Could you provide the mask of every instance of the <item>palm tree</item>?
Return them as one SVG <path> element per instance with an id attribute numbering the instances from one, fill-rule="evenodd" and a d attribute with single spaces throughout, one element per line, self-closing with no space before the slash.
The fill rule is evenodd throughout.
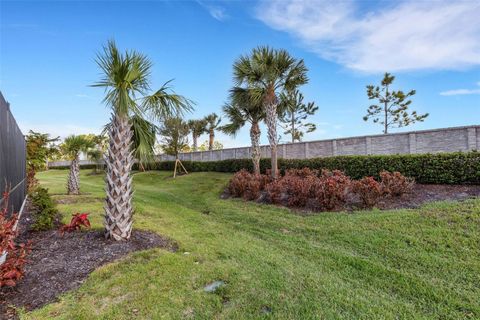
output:
<path id="1" fill-rule="evenodd" d="M 80 135 L 69 135 L 64 141 L 61 146 L 61 149 L 64 155 L 66 155 L 71 161 L 68 179 L 67 184 L 67 193 L 70 195 L 77 195 L 80 193 L 79 186 L 79 175 L 80 171 L 79 162 L 79 156 L 81 152 L 88 152 L 89 149 L 94 147 L 94 143 L 89 139 L 84 136 Z"/>
<path id="2" fill-rule="evenodd" d="M 193 146 L 193 151 L 197 151 L 198 150 L 198 146 L 197 141 L 198 143 L 198 137 L 204 133 L 206 133 L 206 126 L 207 124 L 204 118 L 199 120 L 189 120 L 188 122 L 188 126 L 192 134 Z"/>
<path id="3" fill-rule="evenodd" d="M 156 135 L 159 129 L 156 125 L 149 121 L 137 115 L 133 115 L 130 119 L 131 125 L 131 129 L 133 133 L 132 140 L 132 145 L 131 145 L 135 159 L 137 158 L 140 170 L 145 171 L 145 167 L 154 162 Z"/>
<path id="4" fill-rule="evenodd" d="M 235 87 L 231 90 L 230 99 L 230 103 L 223 106 L 223 112 L 230 121 L 231 122 L 221 127 L 221 129 L 224 133 L 235 136 L 238 132 L 247 122 L 250 123 L 250 134 L 252 149 L 252 159 L 255 174 L 260 174 L 260 159 L 261 157 L 260 142 L 261 129 L 260 131 L 259 123 L 265 119 L 265 112 L 263 106 L 262 101 L 253 99 L 252 89 L 248 89 L 239 87 Z"/>
<path id="5" fill-rule="evenodd" d="M 104 101 L 111 110 L 112 115 L 109 133 L 109 143 L 106 158 L 106 189 L 105 216 L 105 237 L 117 240 L 125 240 L 130 238 L 133 220 L 132 195 L 133 197 L 131 170 L 134 161 L 131 149 L 133 133 L 130 120 L 133 115 L 154 120 L 160 120 L 175 114 L 181 114 L 192 109 L 191 101 L 170 91 L 169 82 L 165 83 L 160 89 L 150 94 L 146 94 L 150 89 L 150 75 L 152 63 L 146 56 L 135 51 L 127 51 L 121 54 L 113 41 L 109 41 L 103 49 L 103 53 L 97 55 L 97 63 L 102 72 L 102 79 L 92 86 L 104 88 L 106 93 Z"/>
<path id="6" fill-rule="evenodd" d="M 251 56 L 241 56 L 234 64 L 234 79 L 236 86 L 240 86 L 245 83 L 247 86 L 257 88 L 256 95 L 256 100 L 262 100 L 266 115 L 265 120 L 268 130 L 268 138 L 271 150 L 271 169 L 273 178 L 277 178 L 277 145 L 278 141 L 277 130 L 277 109 L 279 102 L 278 96 L 281 92 L 292 90 L 303 84 L 307 83 L 308 79 L 306 74 L 307 70 L 304 64 L 303 60 L 297 60 L 290 56 L 288 52 L 284 50 L 278 50 L 267 47 L 259 47 L 252 50 Z"/>
<path id="7" fill-rule="evenodd" d="M 209 150 L 213 150 L 214 141 L 215 133 L 215 129 L 217 129 L 221 121 L 221 117 L 220 119 L 217 114 L 213 113 L 211 114 L 206 116 L 204 120 L 207 124 L 207 130 L 209 134 Z"/>

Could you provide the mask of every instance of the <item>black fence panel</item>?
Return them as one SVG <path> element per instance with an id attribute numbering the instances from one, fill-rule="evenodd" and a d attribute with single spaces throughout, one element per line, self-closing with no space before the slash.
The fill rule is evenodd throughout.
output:
<path id="1" fill-rule="evenodd" d="M 8 207 L 15 212 L 19 211 L 26 195 L 26 144 L 24 136 L 10 110 L 9 104 L 0 92 L 0 195 L 8 188 L 10 189 L 10 198 Z M 3 201 L 0 196 L 0 206 Z"/>

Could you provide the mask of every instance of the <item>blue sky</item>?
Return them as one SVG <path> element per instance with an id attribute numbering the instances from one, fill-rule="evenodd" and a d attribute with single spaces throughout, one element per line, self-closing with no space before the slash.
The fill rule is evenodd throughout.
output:
<path id="1" fill-rule="evenodd" d="M 378 83 L 385 71 L 396 74 L 395 89 L 417 89 L 411 107 L 421 113 L 430 112 L 430 117 L 423 123 L 415 124 L 411 129 L 420 129 L 480 124 L 480 5 L 478 1 L 454 2 L 423 1 L 412 2 L 286 1 L 102 1 L 34 1 L 0 1 L 0 90 L 8 101 L 24 133 L 31 129 L 63 136 L 73 133 L 99 132 L 109 118 L 109 112 L 102 103 L 102 89 L 88 87 L 99 78 L 99 71 L 94 61 L 95 55 L 108 39 L 114 39 L 121 49 L 135 49 L 148 55 L 154 63 L 153 74 L 153 89 L 173 78 L 175 91 L 195 101 L 197 109 L 188 118 L 198 118 L 212 112 L 220 113 L 232 83 L 232 62 L 259 44 L 288 50 L 295 57 L 304 59 L 309 71 L 310 82 L 302 88 L 307 101 L 316 101 L 321 110 L 310 120 L 318 125 L 317 131 L 307 135 L 306 140 L 381 133 L 381 127 L 361 120 L 369 103 L 365 93 L 365 85 Z M 246 129 L 234 139 L 218 133 L 217 138 L 226 146 L 249 145 L 249 137 Z M 261 142 L 266 143 L 265 133 Z"/>

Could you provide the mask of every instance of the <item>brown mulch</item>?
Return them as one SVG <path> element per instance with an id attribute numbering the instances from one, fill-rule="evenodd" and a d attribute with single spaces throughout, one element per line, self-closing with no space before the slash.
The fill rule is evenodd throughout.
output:
<path id="1" fill-rule="evenodd" d="M 44 305 L 55 301 L 58 296 L 70 290 L 78 288 L 86 279 L 91 272 L 103 265 L 123 257 L 132 252 L 154 248 L 162 248 L 172 251 L 177 251 L 177 245 L 172 241 L 153 232 L 134 230 L 129 241 L 121 242 L 105 239 L 102 231 L 94 230 L 66 233 L 62 236 L 57 230 L 38 232 L 30 232 L 29 227 L 32 221 L 31 216 L 27 210 L 21 218 L 19 225 L 19 235 L 17 242 L 32 241 L 32 250 L 27 257 L 28 261 L 25 270 L 25 275 L 14 288 L 5 287 L 0 289 L 0 319 L 16 319 L 15 309 L 10 306 L 21 307 L 30 310 L 38 308 Z"/>
<path id="2" fill-rule="evenodd" d="M 383 210 L 407 208 L 417 208 L 426 203 L 437 201 L 461 201 L 471 198 L 480 197 L 480 185 L 446 185 L 424 184 L 415 184 L 411 192 L 398 197 L 387 197 L 379 202 L 376 208 Z M 320 212 L 316 206 L 315 201 L 308 201 L 307 207 L 290 207 L 294 212 L 303 215 L 308 215 Z M 347 206 L 340 208 L 334 211 L 351 211 L 361 209 L 360 201 L 353 196 L 347 197 Z M 255 201 L 259 203 L 270 203 L 266 192 L 262 190 L 260 197 Z M 282 206 L 287 207 L 288 200 L 288 196 L 285 194 L 282 200 Z M 226 189 L 221 198 L 223 199 L 232 198 Z"/>
<path id="3" fill-rule="evenodd" d="M 415 185 L 411 193 L 405 194 L 399 197 L 391 197 L 387 199 L 379 204 L 380 209 L 416 208 L 417 208 L 426 203 L 436 201 L 443 201 L 447 200 L 452 201 L 454 200 L 459 201 L 469 199 L 469 198 L 480 197 L 480 185 L 445 185 L 423 184 L 415 184 Z"/>

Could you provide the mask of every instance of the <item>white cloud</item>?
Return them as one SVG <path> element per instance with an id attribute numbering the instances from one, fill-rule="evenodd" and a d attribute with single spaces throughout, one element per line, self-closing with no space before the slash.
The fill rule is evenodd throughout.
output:
<path id="1" fill-rule="evenodd" d="M 480 64 L 480 24 L 478 20 L 480 16 L 480 1 L 411 1 L 374 3 L 379 8 L 365 13 L 365 9 L 358 6 L 362 2 L 344 1 L 284 0 L 286 1 L 263 1 L 257 9 L 257 17 L 271 28 L 287 32 L 300 39 L 305 46 L 318 54 L 323 58 L 337 62 L 349 68 L 364 72 L 377 72 L 428 69 L 459 69 Z"/>
<path id="2" fill-rule="evenodd" d="M 480 88 L 476 88 L 478 89 L 457 89 L 440 92 L 440 95 L 445 96 L 461 95 L 465 95 L 480 94 Z M 480 87 L 480 82 L 475 83 Z"/>
<path id="3" fill-rule="evenodd" d="M 225 8 L 221 7 L 217 5 L 213 5 L 209 2 L 197 0 L 198 5 L 199 4 L 209 12 L 212 17 L 219 21 L 223 21 L 227 19 L 228 18 L 228 14 L 226 12 Z"/>

